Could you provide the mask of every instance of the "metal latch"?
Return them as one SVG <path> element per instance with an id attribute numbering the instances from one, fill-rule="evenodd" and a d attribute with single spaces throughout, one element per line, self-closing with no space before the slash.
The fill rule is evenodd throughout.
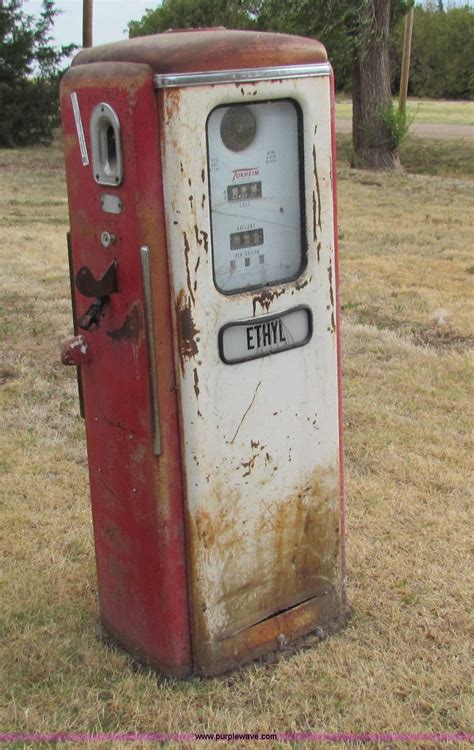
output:
<path id="1" fill-rule="evenodd" d="M 94 327 L 98 327 L 100 323 L 100 316 L 105 305 L 109 300 L 108 295 L 100 298 L 96 298 L 85 313 L 77 319 L 77 325 L 83 330 L 87 331 Z"/>
<path id="2" fill-rule="evenodd" d="M 78 272 L 75 279 L 76 287 L 83 296 L 95 298 L 86 312 L 77 319 L 77 325 L 82 329 L 87 331 L 100 325 L 100 319 L 104 307 L 109 301 L 109 296 L 118 292 L 117 268 L 117 264 L 114 260 L 100 279 L 96 279 L 88 267 L 84 266 Z"/>

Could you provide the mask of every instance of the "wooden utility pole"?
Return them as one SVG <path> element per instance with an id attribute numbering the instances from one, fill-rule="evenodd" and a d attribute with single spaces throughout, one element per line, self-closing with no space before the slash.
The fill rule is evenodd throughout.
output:
<path id="1" fill-rule="evenodd" d="M 412 6 L 405 17 L 403 54 L 402 61 L 400 86 L 399 103 L 399 111 L 405 113 L 408 88 L 412 35 L 414 14 L 414 8 Z"/>
<path id="2" fill-rule="evenodd" d="M 93 0 L 83 0 L 83 48 L 90 47 L 93 45 Z"/>

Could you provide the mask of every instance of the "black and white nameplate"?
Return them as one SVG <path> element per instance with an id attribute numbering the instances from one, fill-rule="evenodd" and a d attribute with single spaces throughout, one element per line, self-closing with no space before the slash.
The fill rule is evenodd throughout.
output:
<path id="1" fill-rule="evenodd" d="M 219 332 L 219 350 L 221 358 L 226 364 L 233 364 L 274 354 L 304 345 L 310 340 L 312 333 L 312 312 L 307 306 L 299 306 L 278 314 L 227 324 Z"/>

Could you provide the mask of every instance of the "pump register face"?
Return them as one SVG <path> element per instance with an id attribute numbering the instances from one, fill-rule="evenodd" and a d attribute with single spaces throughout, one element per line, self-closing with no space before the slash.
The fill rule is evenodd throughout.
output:
<path id="1" fill-rule="evenodd" d="M 301 113 L 297 104 L 290 99 L 240 105 L 220 106 L 213 110 L 208 119 L 207 128 L 214 278 L 217 288 L 224 293 L 233 293 L 293 279 L 302 272 L 305 261 L 301 204 L 302 162 Z"/>

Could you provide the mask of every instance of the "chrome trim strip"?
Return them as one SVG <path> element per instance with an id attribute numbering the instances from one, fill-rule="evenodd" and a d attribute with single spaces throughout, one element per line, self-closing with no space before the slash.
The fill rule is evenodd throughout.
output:
<path id="1" fill-rule="evenodd" d="M 315 64 L 260 68 L 215 71 L 171 74 L 156 74 L 153 79 L 155 88 L 162 88 L 179 87 L 215 84 L 253 82 L 267 80 L 276 80 L 330 75 L 331 67 L 328 62 Z"/>
<path id="2" fill-rule="evenodd" d="M 153 449 L 154 455 L 160 455 L 161 451 L 161 439 L 159 421 L 156 363 L 153 329 L 152 304 L 150 261 L 149 246 L 142 246 L 140 250 L 144 291 L 145 310 L 149 357 L 150 363 L 150 390 L 152 406 L 152 429 Z"/>

